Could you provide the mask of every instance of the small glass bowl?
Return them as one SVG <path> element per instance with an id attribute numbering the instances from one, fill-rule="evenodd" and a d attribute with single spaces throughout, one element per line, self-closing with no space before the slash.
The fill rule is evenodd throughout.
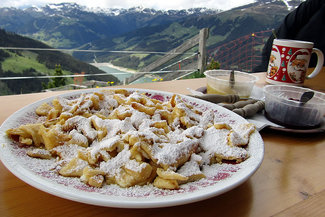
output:
<path id="1" fill-rule="evenodd" d="M 283 85 L 268 85 L 263 88 L 263 90 L 265 97 L 265 110 L 267 118 L 274 122 L 287 127 L 296 128 L 302 127 L 307 128 L 313 128 L 319 125 L 323 120 L 325 112 L 325 94 L 320 92 L 315 91 L 310 89 L 295 86 Z M 307 91 L 314 91 L 314 97 L 304 104 L 300 102 L 301 95 Z"/>
<path id="2" fill-rule="evenodd" d="M 230 78 L 231 70 L 208 70 L 204 72 L 207 80 L 207 93 L 210 94 L 216 94 L 225 95 L 234 94 L 238 95 L 242 98 L 248 98 L 250 95 L 255 84 L 258 79 L 258 77 L 248 73 L 238 71 L 234 71 L 234 83 L 230 83 Z"/>

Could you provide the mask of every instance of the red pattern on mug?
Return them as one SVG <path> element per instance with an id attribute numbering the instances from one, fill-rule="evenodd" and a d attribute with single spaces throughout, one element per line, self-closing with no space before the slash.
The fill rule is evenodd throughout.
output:
<path id="1" fill-rule="evenodd" d="M 268 68 L 266 75 L 266 81 L 270 83 L 282 83 L 296 85 L 303 85 L 305 78 L 311 78 L 317 75 L 319 71 L 315 69 L 312 76 L 306 76 L 307 71 L 312 51 L 317 53 L 318 57 L 318 62 L 322 65 L 324 60 L 322 52 L 317 49 L 313 48 L 313 43 L 309 42 L 290 40 L 283 40 L 275 39 L 273 45 L 272 50 L 270 56 Z"/>

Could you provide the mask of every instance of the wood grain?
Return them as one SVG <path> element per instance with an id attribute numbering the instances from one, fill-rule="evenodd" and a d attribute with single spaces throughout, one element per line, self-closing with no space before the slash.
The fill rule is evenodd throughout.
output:
<path id="1" fill-rule="evenodd" d="M 325 203 L 324 205 L 325 197 L 325 191 L 316 194 L 305 200 L 300 202 L 289 208 L 273 216 L 276 217 L 283 217 L 292 216 L 303 217 L 307 216 L 310 217 L 316 216 L 318 217 L 325 216 Z"/>
<path id="2" fill-rule="evenodd" d="M 261 134 L 265 144 L 265 155 L 262 165 L 250 179 L 238 187 L 217 197 L 191 204 L 173 207 L 153 209 L 123 209 L 93 206 L 76 202 L 50 195 L 30 186 L 17 178 L 0 163 L 0 215 L 4 217 L 11 216 L 60 216 L 64 217 L 75 216 L 159 216 L 231 216 L 235 217 L 242 216 L 258 217 L 269 216 L 324 216 L 325 192 L 325 175 L 324 171 L 325 159 L 325 137 L 324 133 L 307 135 L 291 134 L 270 130 L 263 130 Z M 0 96 L 0 124 L 14 112 L 26 105 L 44 98 L 63 93 L 61 92 L 44 93 L 8 96 Z M 187 87 L 196 89 L 205 85 L 205 79 L 186 80 L 143 84 L 133 85 L 129 87 L 160 90 L 184 94 L 189 94 Z M 313 84 L 316 88 L 325 90 L 325 72 L 323 71 L 319 78 L 315 80 Z M 257 85 L 264 86 L 264 72 L 258 74 L 261 79 Z"/>

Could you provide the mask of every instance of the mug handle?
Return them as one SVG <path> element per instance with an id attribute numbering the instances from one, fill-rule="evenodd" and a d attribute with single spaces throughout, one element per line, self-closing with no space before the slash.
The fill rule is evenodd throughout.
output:
<path id="1" fill-rule="evenodd" d="M 312 72 L 312 73 L 307 76 L 306 75 L 306 79 L 314 78 L 322 69 L 324 62 L 324 55 L 322 51 L 316 48 L 313 48 L 312 53 L 316 53 L 317 57 L 317 64 L 315 68 Z"/>

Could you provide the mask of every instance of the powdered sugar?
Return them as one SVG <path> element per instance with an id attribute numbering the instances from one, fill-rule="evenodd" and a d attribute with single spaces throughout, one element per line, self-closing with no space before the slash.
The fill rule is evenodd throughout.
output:
<path id="1" fill-rule="evenodd" d="M 52 149 L 51 152 L 56 155 L 61 156 L 59 157 L 66 160 L 70 160 L 76 157 L 78 152 L 78 150 L 84 150 L 86 149 L 78 145 L 74 144 L 72 144 L 68 145 L 58 146 Z"/>
<path id="2" fill-rule="evenodd" d="M 202 139 L 201 147 L 206 151 L 206 152 L 207 153 L 202 155 L 205 157 L 211 158 L 211 155 L 217 155 L 217 157 L 220 157 L 225 159 L 232 160 L 238 159 L 239 160 L 248 158 L 249 156 L 248 152 L 243 148 L 228 145 L 228 136 L 230 132 L 228 129 L 224 129 L 218 130 L 214 128 L 209 128 L 206 132 Z M 208 162 L 206 161 L 210 160 L 205 158 L 203 162 Z"/>
<path id="3" fill-rule="evenodd" d="M 88 141 L 87 137 L 82 134 L 78 131 L 74 129 L 69 133 L 69 134 L 76 143 L 80 144 L 84 144 L 88 145 Z"/>
<path id="4" fill-rule="evenodd" d="M 194 154 L 192 154 L 190 160 L 183 165 L 177 172 L 187 177 L 189 177 L 193 175 L 203 174 L 199 166 L 202 161 L 202 157 L 198 155 Z"/>
<path id="5" fill-rule="evenodd" d="M 180 143 L 166 143 L 154 144 L 153 147 L 153 155 L 159 164 L 168 165 L 172 166 L 177 163 L 179 159 L 183 157 L 188 158 L 189 158 L 190 154 L 192 154 L 198 146 L 198 140 L 196 139 L 191 139 L 193 140 L 188 139 Z"/>
<path id="6" fill-rule="evenodd" d="M 95 139 L 97 135 L 97 131 L 92 128 L 91 124 L 91 120 L 82 116 L 74 116 L 66 121 L 64 126 L 62 127 L 71 129 L 76 128 L 76 129 L 78 132 L 82 132 L 84 136 L 86 136 L 88 139 L 93 140 Z"/>
<path id="7" fill-rule="evenodd" d="M 120 140 L 120 136 L 116 136 L 109 138 L 110 137 L 105 138 L 102 140 L 98 142 L 95 142 L 90 149 L 90 155 L 92 158 L 96 158 L 96 157 L 99 153 L 102 150 L 113 151 L 115 148 L 116 143 Z"/>
<path id="8" fill-rule="evenodd" d="M 129 118 L 131 118 L 131 122 L 133 126 L 137 129 L 139 129 L 140 125 L 142 124 L 144 120 L 146 120 L 150 118 L 149 115 L 146 114 L 142 112 L 140 112 L 136 110 L 134 112 L 133 110 L 132 116 Z"/>
<path id="9" fill-rule="evenodd" d="M 207 178 L 188 184 L 182 185 L 180 189 L 171 191 L 158 189 L 151 185 L 130 187 L 126 189 L 121 188 L 115 185 L 106 185 L 100 189 L 91 187 L 83 183 L 78 179 L 62 177 L 57 174 L 53 168 L 57 163 L 54 159 L 48 160 L 43 160 L 26 157 L 20 159 L 20 162 L 25 162 L 25 166 L 30 170 L 45 177 L 52 182 L 70 186 L 76 189 L 87 192 L 94 192 L 106 195 L 122 196 L 129 197 L 152 197 L 154 198 L 164 196 L 182 194 L 186 192 L 198 191 L 209 186 L 218 183 L 225 178 L 227 179 L 242 169 L 243 165 L 247 164 L 246 161 L 240 164 L 233 165 L 231 164 L 216 164 L 210 165 L 204 164 L 205 160 L 203 156 L 193 154 L 188 150 L 197 149 L 201 149 L 211 153 L 217 149 L 212 147 L 209 142 L 215 143 L 226 131 L 210 137 L 206 137 L 208 130 L 203 129 L 203 126 L 210 121 L 213 114 L 209 109 L 200 116 L 191 114 L 191 120 L 196 120 L 199 125 L 183 130 L 176 127 L 173 131 L 169 132 L 166 138 L 153 133 L 157 130 L 163 133 L 163 129 L 154 128 L 150 126 L 152 122 L 148 121 L 141 126 L 143 120 L 149 120 L 148 115 L 133 110 L 132 115 L 123 121 L 101 120 L 104 122 L 95 121 L 100 126 L 109 129 L 108 134 L 116 139 L 121 139 L 118 135 L 120 131 L 131 131 L 130 134 L 135 134 L 143 136 L 156 143 L 154 146 L 154 155 L 160 163 L 171 164 L 175 163 L 170 156 L 176 153 L 180 156 L 185 154 L 189 154 L 190 161 L 189 161 L 179 168 L 177 172 L 189 175 L 203 172 Z M 123 166 L 133 170 L 139 170 L 144 166 L 135 161 L 130 160 L 130 152 L 125 147 L 116 157 L 100 164 L 100 168 L 111 174 L 119 174 L 118 170 Z M 85 138 L 90 139 L 94 137 L 90 136 L 84 137 L 86 133 L 77 127 L 69 133 L 77 140 L 85 142 Z M 99 142 L 93 144 L 93 153 L 98 153 L 100 149 Z M 12 150 L 12 154 L 22 156 L 20 147 Z M 229 120 L 229 116 L 225 119 L 230 123 L 234 123 L 237 121 Z M 226 145 L 228 140 L 222 140 L 221 144 Z M 228 153 L 222 145 L 221 152 Z M 139 95 L 135 94 L 131 97 L 136 99 Z M 111 112 L 110 110 L 106 110 L 104 106 L 100 109 L 105 109 L 105 112 Z M 89 120 L 96 120 L 95 115 Z M 82 108 L 84 109 L 91 104 L 89 103 Z M 159 120 L 159 115 L 153 119 Z M 67 110 L 71 110 L 67 104 Z M 102 143 L 107 145 L 113 143 Z M 110 137 L 105 137 L 102 141 Z M 197 166 L 199 161 L 201 166 Z M 110 100 L 115 101 L 114 99 L 110 98 Z M 84 136 L 82 139 L 80 135 Z"/>
<path id="10" fill-rule="evenodd" d="M 125 147 L 117 156 L 105 162 L 106 161 L 101 162 L 100 166 L 99 168 L 103 171 L 109 174 L 109 176 L 113 176 L 113 177 L 118 175 L 120 174 L 119 170 L 120 171 L 122 167 L 123 166 L 130 160 L 131 154 L 127 147 Z"/>

